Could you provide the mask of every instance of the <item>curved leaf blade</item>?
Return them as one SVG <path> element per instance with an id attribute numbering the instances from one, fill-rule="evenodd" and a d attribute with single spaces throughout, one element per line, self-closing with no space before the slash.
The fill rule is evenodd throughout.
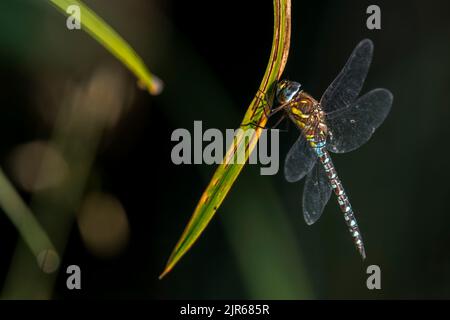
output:
<path id="1" fill-rule="evenodd" d="M 139 86 L 148 90 L 151 94 L 156 95 L 162 91 L 163 87 L 163 82 L 149 71 L 141 58 L 129 44 L 111 27 L 100 17 L 87 6 L 80 1 L 76 0 L 48 0 L 55 6 L 68 16 L 67 8 L 72 5 L 77 5 L 80 9 L 81 17 L 80 21 L 83 29 L 101 44 L 126 66 L 129 70 L 133 72 L 138 79 Z"/>
<path id="2" fill-rule="evenodd" d="M 245 159 L 246 161 L 256 145 L 264 127 L 267 121 L 267 117 L 263 111 L 266 106 L 261 96 L 271 96 L 272 86 L 279 78 L 283 72 L 288 56 L 290 40 L 291 20 L 291 0 L 274 0 L 274 33 L 272 47 L 269 61 L 258 91 L 260 94 L 255 96 L 248 109 L 240 126 L 245 127 L 248 123 L 253 123 L 257 124 L 256 129 L 249 139 L 246 139 L 246 130 L 239 130 L 235 138 L 235 143 L 230 147 L 225 156 L 222 164 L 219 165 L 206 189 L 201 197 L 191 218 L 168 260 L 165 268 L 163 272 L 159 277 L 161 279 L 170 272 L 182 257 L 193 245 L 205 229 L 222 203 L 244 166 L 244 164 L 233 163 L 233 160 L 236 156 L 241 157 L 241 152 L 245 152 Z"/>

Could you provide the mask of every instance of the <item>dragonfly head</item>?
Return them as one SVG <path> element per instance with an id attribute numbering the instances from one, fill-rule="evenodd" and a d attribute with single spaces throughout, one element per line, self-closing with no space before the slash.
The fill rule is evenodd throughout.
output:
<path id="1" fill-rule="evenodd" d="M 282 104 L 289 102 L 295 95 L 301 91 L 301 84 L 297 82 L 286 80 L 282 80 L 277 84 L 276 95 L 277 103 Z"/>

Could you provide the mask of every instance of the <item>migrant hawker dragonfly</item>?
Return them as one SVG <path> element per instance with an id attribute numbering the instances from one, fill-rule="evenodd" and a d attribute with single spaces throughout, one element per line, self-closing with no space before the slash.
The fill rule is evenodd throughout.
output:
<path id="1" fill-rule="evenodd" d="M 301 135 L 288 153 L 285 162 L 284 170 L 285 178 L 290 182 L 296 182 L 306 176 L 303 194 L 303 213 L 306 223 L 310 225 L 316 222 L 321 215 L 333 191 L 337 197 L 338 202 L 356 247 L 364 260 L 366 255 L 362 237 L 351 204 L 334 167 L 329 152 L 338 153 L 345 153 L 356 149 L 368 141 L 374 132 L 385 119 L 390 110 L 393 99 L 391 92 L 385 89 L 375 89 L 358 98 L 372 59 L 373 49 L 373 43 L 366 38 L 356 46 L 340 73 L 327 89 L 319 102 L 304 91 L 299 83 L 285 80 L 278 83 L 276 93 L 277 105 L 271 110 L 271 114 L 281 111 L 300 129 Z"/>

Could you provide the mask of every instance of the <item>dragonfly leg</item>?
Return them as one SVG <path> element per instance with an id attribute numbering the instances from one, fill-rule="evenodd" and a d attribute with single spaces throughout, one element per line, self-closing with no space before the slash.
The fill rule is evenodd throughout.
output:
<path id="1" fill-rule="evenodd" d="M 286 107 L 288 103 L 284 104 L 283 104 L 271 110 L 271 111 L 268 116 L 269 117 L 270 117 L 279 112 L 280 111 L 284 110 Z"/>
<path id="2" fill-rule="evenodd" d="M 283 104 L 273 109 L 270 107 L 268 102 L 266 98 L 267 94 L 262 91 L 258 89 L 258 93 L 262 94 L 262 98 L 258 96 L 256 97 L 261 100 L 262 100 L 263 104 L 263 111 L 266 117 L 269 118 L 273 116 L 275 114 L 285 109 L 287 104 Z M 252 126 L 264 129 L 265 127 L 261 126 L 254 121 L 251 122 L 243 124 L 241 124 L 241 127 L 250 126 Z M 284 114 L 271 129 L 273 129 L 280 124 L 282 120 L 284 120 L 285 116 Z M 267 112 L 266 108 L 264 107 L 269 106 L 269 112 Z"/>
<path id="3" fill-rule="evenodd" d="M 277 121 L 270 129 L 276 129 L 281 122 L 286 118 L 286 116 L 285 114 L 281 116 Z M 255 122 L 249 122 L 251 123 L 242 124 L 241 127 L 248 126 L 253 126 L 264 129 L 266 127 L 261 126 Z M 285 132 L 289 130 L 285 129 L 283 130 L 279 130 Z M 287 122 L 288 124 L 286 125 L 289 125 L 289 122 Z"/>
<path id="4" fill-rule="evenodd" d="M 286 118 L 286 115 L 285 114 L 281 116 L 271 129 L 276 129 L 279 124 Z M 288 130 L 286 129 L 282 130 L 279 130 L 285 132 Z M 289 122 L 288 123 L 289 125 Z"/>
<path id="5" fill-rule="evenodd" d="M 264 106 L 263 111 L 266 117 L 268 118 L 282 110 L 284 110 L 287 104 L 283 104 L 273 109 L 271 108 L 274 106 L 270 106 L 267 99 L 266 98 L 267 94 L 262 91 L 258 89 L 258 94 L 259 92 L 262 96 L 262 98 L 260 97 L 257 98 L 261 100 L 262 100 Z M 265 106 L 267 106 L 269 107 L 269 111 L 266 110 Z"/>
<path id="6" fill-rule="evenodd" d="M 263 111 L 266 117 L 268 118 L 270 113 L 271 107 L 266 97 L 267 97 L 267 93 L 263 92 L 262 90 L 258 89 L 258 94 L 262 95 L 262 97 L 261 97 L 257 95 L 257 98 L 261 100 L 263 103 Z M 268 111 L 266 110 L 266 106 L 268 107 Z"/>
<path id="7" fill-rule="evenodd" d="M 260 126 L 259 124 L 254 121 L 252 122 L 250 122 L 245 124 L 241 124 L 241 127 L 252 126 L 259 128 L 260 128 L 264 129 L 265 127 L 264 126 Z"/>

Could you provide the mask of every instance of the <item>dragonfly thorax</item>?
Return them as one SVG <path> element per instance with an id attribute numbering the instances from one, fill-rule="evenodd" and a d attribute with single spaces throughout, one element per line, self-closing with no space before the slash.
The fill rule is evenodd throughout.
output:
<path id="1" fill-rule="evenodd" d="M 301 130 L 313 147 L 318 143 L 323 144 L 325 143 L 328 132 L 328 130 L 325 119 L 325 114 L 322 109 L 319 102 L 317 101 L 310 95 L 301 89 L 301 84 L 297 82 L 286 80 L 282 80 L 277 84 L 276 98 L 279 105 L 285 110 L 289 117 Z"/>
<path id="2" fill-rule="evenodd" d="M 325 141 L 329 132 L 328 129 L 325 118 L 325 114 L 321 107 L 320 103 L 315 100 L 314 98 L 304 91 L 301 91 L 287 103 L 285 109 L 289 117 L 301 130 L 307 139 L 314 144 L 314 142 Z"/>

